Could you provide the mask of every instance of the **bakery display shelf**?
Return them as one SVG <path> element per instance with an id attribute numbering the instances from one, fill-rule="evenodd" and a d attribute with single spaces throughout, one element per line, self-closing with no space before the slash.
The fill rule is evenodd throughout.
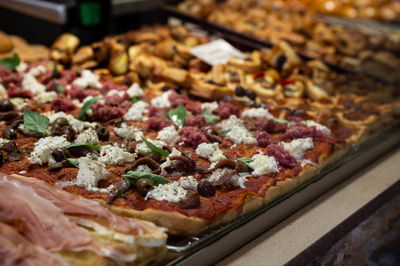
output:
<path id="1" fill-rule="evenodd" d="M 352 145 L 349 151 L 344 157 L 330 165 L 323 168 L 319 174 L 299 187 L 256 211 L 247 214 L 234 221 L 215 227 L 209 229 L 196 236 L 184 237 L 169 237 L 168 243 L 169 259 L 153 265 L 176 265 L 209 264 L 217 261 L 267 230 L 284 219 L 300 209 L 319 196 L 355 173 L 365 166 L 377 159 L 400 144 L 400 126 L 397 125 L 383 132 L 377 133 L 373 135 L 359 145 Z"/>
<path id="2" fill-rule="evenodd" d="M 183 0 L 165 0 L 161 2 L 160 7 L 161 11 L 166 13 L 166 15 L 178 18 L 188 22 L 196 24 L 208 29 L 216 32 L 223 36 L 227 41 L 237 41 L 239 40 L 248 42 L 254 49 L 271 48 L 274 44 L 268 40 L 263 40 L 245 33 L 239 32 L 235 30 L 219 24 L 208 22 L 208 21 L 180 11 L 175 6 Z M 394 30 L 399 31 L 400 27 L 396 26 L 385 26 L 381 23 L 358 21 L 354 22 L 341 18 L 324 15 L 316 15 L 316 18 L 329 24 L 353 27 L 360 26 L 378 30 L 387 29 L 394 31 Z M 366 75 L 370 78 L 385 82 L 385 81 L 371 75 L 343 66 L 318 58 L 313 57 L 301 51 L 296 50 L 297 54 L 304 60 L 311 60 L 318 59 L 335 71 L 341 73 L 353 73 Z"/>

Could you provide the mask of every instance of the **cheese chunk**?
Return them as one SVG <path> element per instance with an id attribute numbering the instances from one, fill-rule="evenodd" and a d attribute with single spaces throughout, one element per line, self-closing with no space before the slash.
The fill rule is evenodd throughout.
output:
<path id="1" fill-rule="evenodd" d="M 211 182 L 212 183 L 219 181 L 219 180 L 226 172 L 227 171 L 230 169 L 226 168 L 218 168 L 216 169 L 215 169 L 209 177 L 204 180 Z"/>
<path id="2" fill-rule="evenodd" d="M 135 161 L 136 155 L 137 154 L 133 154 L 126 151 L 122 148 L 114 144 L 115 145 L 105 145 L 101 147 L 100 152 L 100 156 L 99 161 L 107 165 L 115 165 L 122 164 Z"/>
<path id="3" fill-rule="evenodd" d="M 270 172 L 279 172 L 278 165 L 278 164 L 275 158 L 271 156 L 267 156 L 262 154 L 257 154 L 252 157 L 254 160 L 253 162 L 249 163 L 250 166 L 253 170 L 251 174 L 254 175 L 262 175 L 266 174 Z"/>
<path id="4" fill-rule="evenodd" d="M 170 103 L 169 99 L 168 99 L 171 94 L 171 91 L 166 91 L 168 92 L 164 92 L 162 95 L 152 99 L 151 102 L 152 105 L 159 108 L 166 108 L 171 107 L 171 103 Z"/>
<path id="5" fill-rule="evenodd" d="M 160 165 L 160 166 L 163 171 L 166 167 L 170 166 L 172 161 L 171 162 L 170 157 L 176 156 L 180 156 L 183 154 L 180 151 L 175 148 L 174 147 L 171 153 L 170 153 L 166 159 L 166 161 Z"/>
<path id="6" fill-rule="evenodd" d="M 41 165 L 54 161 L 54 159 L 51 154 L 54 149 L 65 147 L 70 144 L 64 136 L 57 136 L 53 137 L 48 137 L 42 138 L 34 144 L 34 149 L 32 153 L 30 154 L 29 161 L 33 164 L 39 164 Z"/>
<path id="7" fill-rule="evenodd" d="M 217 128 L 218 128 L 223 131 L 227 131 L 232 129 L 233 126 L 244 126 L 244 122 L 238 118 L 238 117 L 234 115 L 230 115 L 230 117 L 229 118 L 224 120 L 217 124 Z"/>
<path id="8" fill-rule="evenodd" d="M 99 76 L 93 73 L 91 70 L 86 69 L 81 71 L 81 77 L 78 78 L 73 81 L 73 85 L 74 84 L 84 89 L 89 88 L 87 87 L 100 88 L 102 87 L 102 85 L 99 81 Z"/>
<path id="9" fill-rule="evenodd" d="M 305 120 L 307 121 L 303 121 L 302 123 L 309 127 L 313 127 L 312 126 L 316 127 L 316 129 L 320 131 L 324 134 L 327 135 L 331 135 L 331 130 L 327 127 L 316 122 L 312 120 Z"/>
<path id="10" fill-rule="evenodd" d="M 215 166 L 217 162 L 226 158 L 222 151 L 219 148 L 219 144 L 215 142 L 216 143 L 211 144 L 207 143 L 202 143 L 197 147 L 196 151 L 197 155 L 206 159 L 212 162 L 210 169 L 211 169 Z"/>
<path id="11" fill-rule="evenodd" d="M 236 144 L 245 144 L 249 145 L 252 144 L 256 144 L 256 140 L 247 129 L 243 126 L 238 126 L 236 125 L 231 128 L 231 130 L 227 133 L 226 137 Z"/>
<path id="12" fill-rule="evenodd" d="M 180 136 L 174 126 L 167 126 L 169 127 L 165 127 L 160 131 L 158 133 L 157 138 L 160 140 L 165 142 L 169 144 L 174 144 L 178 142 Z"/>
<path id="13" fill-rule="evenodd" d="M 53 113 L 55 112 L 50 112 L 43 114 L 49 118 L 49 120 L 50 124 L 55 122 L 56 119 L 60 117 L 67 119 L 70 126 L 79 133 L 80 132 L 81 132 L 87 128 L 95 128 L 97 125 L 98 124 L 93 122 L 93 123 L 81 121 L 73 117 L 72 115 L 61 112 Z"/>
<path id="14" fill-rule="evenodd" d="M 99 142 L 98 136 L 96 131 L 92 128 L 89 128 L 87 129 L 78 135 L 75 141 L 75 143 L 82 144 L 98 144 Z"/>
<path id="15" fill-rule="evenodd" d="M 29 70 L 27 74 L 29 74 L 35 77 L 41 76 L 42 75 L 46 73 L 47 71 L 47 70 L 43 65 L 39 65 L 35 67 L 34 67 Z"/>
<path id="16" fill-rule="evenodd" d="M 44 92 L 39 94 L 34 98 L 37 102 L 42 103 L 46 103 L 50 102 L 56 98 L 57 98 L 57 93 L 53 91 L 48 91 L 50 92 Z"/>
<path id="17" fill-rule="evenodd" d="M 120 128 L 115 128 L 113 129 L 114 131 L 119 137 L 129 140 L 141 141 L 143 136 L 143 132 L 139 129 L 133 126 L 130 126 L 125 123 L 122 123 Z"/>
<path id="18" fill-rule="evenodd" d="M 148 146 L 143 142 L 142 142 L 136 146 L 136 152 L 139 154 L 143 155 L 147 155 L 151 153 L 152 152 Z M 154 145 L 161 149 L 166 146 L 167 146 L 165 142 L 157 140 L 147 139 L 150 142 Z"/>
<path id="19" fill-rule="evenodd" d="M 108 172 L 106 169 L 105 164 L 89 156 L 90 157 L 82 157 L 78 159 L 79 169 L 75 184 L 79 186 L 84 187 L 89 190 L 94 191 L 99 191 L 96 189 L 99 181 L 107 178 Z"/>
<path id="20" fill-rule="evenodd" d="M 127 91 L 126 91 L 130 98 L 131 97 L 140 97 L 144 96 L 144 91 L 137 83 L 133 83 L 129 88 Z"/>
<path id="21" fill-rule="evenodd" d="M 132 105 L 128 111 L 124 116 L 124 120 L 129 121 L 142 121 L 147 120 L 147 117 L 144 117 L 143 115 L 149 112 L 149 106 L 146 102 L 140 101 L 138 101 Z"/>
<path id="22" fill-rule="evenodd" d="M 285 150 L 289 151 L 289 153 L 299 161 L 303 160 L 304 156 L 304 152 L 307 150 L 314 148 L 313 139 L 311 138 L 301 138 L 293 140 L 290 143 L 282 142 L 282 144 Z"/>
<path id="23" fill-rule="evenodd" d="M 46 88 L 43 84 L 39 83 L 33 75 L 29 74 L 25 74 L 23 79 L 22 82 L 22 89 L 24 90 L 31 91 L 34 96 L 36 96 L 46 92 Z"/>
<path id="24" fill-rule="evenodd" d="M 218 108 L 218 104 L 215 100 L 214 102 L 208 103 L 202 103 L 202 107 L 201 105 L 202 111 L 206 111 L 212 113 Z"/>
<path id="25" fill-rule="evenodd" d="M 241 115 L 242 118 L 261 118 L 274 119 L 274 117 L 273 115 L 269 113 L 269 111 L 261 107 L 259 108 L 251 108 L 243 112 Z"/>
<path id="26" fill-rule="evenodd" d="M 174 181 L 170 183 L 166 184 L 161 184 L 156 187 L 152 190 L 147 193 L 145 200 L 151 199 L 160 200 L 164 200 L 170 202 L 174 202 L 176 203 L 185 198 L 187 194 L 187 190 L 184 188 L 192 188 L 197 187 L 197 181 L 191 176 L 186 177 L 181 177 L 179 181 Z"/>

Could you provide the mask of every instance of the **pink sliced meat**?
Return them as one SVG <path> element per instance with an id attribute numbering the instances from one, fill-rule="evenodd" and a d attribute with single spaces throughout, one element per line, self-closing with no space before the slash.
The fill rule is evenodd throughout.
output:
<path id="1" fill-rule="evenodd" d="M 167 127 L 173 125 L 174 125 L 168 118 L 164 118 L 150 117 L 148 121 L 148 124 L 150 129 L 159 130 L 165 127 Z"/>
<path id="2" fill-rule="evenodd" d="M 185 126 L 189 126 L 194 127 L 201 128 L 208 125 L 203 115 L 196 115 L 188 118 L 185 123 Z"/>
<path id="3" fill-rule="evenodd" d="M 86 97 L 91 96 L 96 96 L 99 94 L 98 91 L 92 90 L 85 90 L 74 84 L 71 84 L 71 89 L 67 91 L 67 94 L 73 99 L 78 99 L 79 101 L 83 101 Z"/>
<path id="4" fill-rule="evenodd" d="M 272 144 L 267 147 L 267 152 L 268 156 L 271 156 L 275 158 L 282 167 L 289 168 L 294 168 L 297 164 L 297 160 L 286 150 L 280 145 L 276 144 Z"/>
<path id="5" fill-rule="evenodd" d="M 72 101 L 70 99 L 63 95 L 58 95 L 58 97 L 52 101 L 51 105 L 51 109 L 55 111 L 55 112 L 64 111 L 62 112 L 67 112 L 75 109 L 76 107 Z"/>
<path id="6" fill-rule="evenodd" d="M 219 106 L 216 112 L 222 119 L 226 119 L 230 117 L 230 115 L 234 115 L 239 116 L 239 108 L 229 103 L 228 103 L 221 101 L 220 103 L 219 101 Z"/>
<path id="7" fill-rule="evenodd" d="M 273 139 L 267 132 L 263 131 L 256 131 L 255 135 L 253 136 L 256 138 L 258 146 L 262 147 L 266 147 L 272 143 L 274 143 L 274 141 Z"/>
<path id="8" fill-rule="evenodd" d="M 200 144 L 206 142 L 208 142 L 206 135 L 197 128 L 195 127 L 186 126 L 179 130 L 180 136 L 180 141 L 184 142 L 184 144 L 192 147 L 196 147 Z"/>
<path id="9" fill-rule="evenodd" d="M 315 138 L 323 138 L 325 137 L 323 133 L 321 131 L 317 130 L 315 126 L 309 127 L 300 123 L 298 123 L 293 126 L 288 128 L 288 129 L 285 134 L 280 138 L 283 140 L 287 140 L 301 138 L 308 138 L 306 137 Z"/>
<path id="10" fill-rule="evenodd" d="M 91 108 L 93 112 L 93 117 L 95 121 L 105 122 L 109 120 L 122 117 L 125 113 L 125 112 L 122 108 L 118 107 L 112 107 L 104 105 L 101 103 L 96 103 L 91 106 Z"/>

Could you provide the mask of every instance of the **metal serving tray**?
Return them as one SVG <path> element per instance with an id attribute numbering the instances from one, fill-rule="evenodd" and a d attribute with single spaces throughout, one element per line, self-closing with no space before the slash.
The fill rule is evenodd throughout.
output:
<path id="1" fill-rule="evenodd" d="M 222 25 L 214 23 L 208 21 L 182 12 L 177 9 L 175 6 L 183 0 L 161 0 L 160 9 L 168 15 L 190 22 L 200 25 L 210 30 L 218 32 L 228 40 L 234 41 L 239 39 L 248 41 L 254 49 L 269 48 L 274 45 L 270 40 L 263 40 L 245 33 L 239 32 Z M 361 27 L 378 30 L 400 31 L 400 26 L 393 24 L 381 23 L 373 21 L 355 20 L 344 19 L 342 18 L 325 15 L 319 15 L 319 14 L 314 17 L 321 21 L 334 25 L 340 25 L 346 27 Z M 332 63 L 320 58 L 311 57 L 303 52 L 296 49 L 297 54 L 304 60 L 310 60 L 317 59 L 323 62 L 331 68 L 338 72 L 352 73 L 366 75 L 373 79 L 379 80 L 378 78 L 349 68 Z"/>
<path id="2" fill-rule="evenodd" d="M 170 237 L 167 244 L 168 248 L 169 259 L 161 262 L 155 263 L 152 265 L 210 265 L 220 260 L 270 228 L 306 205 L 310 202 L 384 154 L 400 145 L 400 125 L 389 130 L 373 135 L 360 145 L 353 145 L 345 156 L 336 162 L 322 169 L 319 174 L 298 188 L 256 211 L 247 214 L 231 222 L 210 229 L 198 235 L 194 236 L 177 238 L 178 237 Z"/>

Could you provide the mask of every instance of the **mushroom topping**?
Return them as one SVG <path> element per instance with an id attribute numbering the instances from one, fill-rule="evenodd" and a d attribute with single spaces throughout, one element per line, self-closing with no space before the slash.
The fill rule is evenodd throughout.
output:
<path id="1" fill-rule="evenodd" d="M 57 126 L 63 127 L 69 125 L 69 124 L 68 120 L 64 117 L 58 117 L 54 122 L 54 124 L 59 125 Z"/>
<path id="2" fill-rule="evenodd" d="M 73 141 L 75 140 L 76 136 L 77 135 L 75 130 L 71 127 L 69 126 L 65 126 L 63 129 L 64 132 L 63 132 L 66 136 L 68 141 L 72 142 Z"/>
<path id="3" fill-rule="evenodd" d="M 21 118 L 20 114 L 18 112 L 14 111 L 9 111 L 7 112 L 1 112 L 0 115 L 0 121 L 4 121 L 8 122 L 16 120 Z"/>
<path id="4" fill-rule="evenodd" d="M 216 194 L 216 190 L 212 183 L 206 180 L 203 181 L 199 183 L 198 182 L 197 189 L 198 193 L 202 196 L 207 198 L 212 197 Z"/>
<path id="5" fill-rule="evenodd" d="M 73 146 L 72 145 L 67 148 L 67 149 L 70 154 L 76 157 L 83 157 L 88 155 L 89 154 L 96 154 L 97 156 L 97 152 L 91 148 L 85 145 L 81 145 Z"/>
<path id="6" fill-rule="evenodd" d="M 187 193 L 186 197 L 179 202 L 180 207 L 183 209 L 195 209 L 200 207 L 200 198 L 198 193 L 194 191 L 188 190 Z"/>
<path id="7" fill-rule="evenodd" d="M 243 162 L 239 160 L 236 160 L 237 166 L 237 171 L 240 172 L 238 173 L 249 172 L 249 167 Z"/>
<path id="8" fill-rule="evenodd" d="M 228 159 L 222 159 L 224 160 L 220 160 L 210 171 L 213 171 L 219 168 L 227 168 L 235 170 L 237 170 L 238 166 L 236 161 Z"/>
<path id="9" fill-rule="evenodd" d="M 140 178 L 140 179 L 136 181 L 136 186 L 138 193 L 144 197 L 146 196 L 148 192 L 152 190 L 154 188 L 154 184 L 152 180 L 144 178 Z"/>
<path id="10" fill-rule="evenodd" d="M 155 161 L 152 159 L 148 157 L 144 157 L 137 160 L 131 165 L 133 166 L 128 167 L 125 172 L 127 173 L 129 171 L 134 171 L 141 165 L 146 165 L 153 171 L 150 171 L 154 174 L 159 174 L 161 171 L 160 165 Z"/>
<path id="11" fill-rule="evenodd" d="M 22 154 L 22 153 L 18 148 L 18 147 L 14 141 L 10 141 L 4 144 L 0 147 L 0 151 L 4 151 L 7 153 L 6 158 L 9 162 L 17 161 L 21 160 Z"/>
<path id="12" fill-rule="evenodd" d="M 177 156 L 171 156 L 169 159 L 171 160 L 171 164 L 169 166 L 165 167 L 165 170 L 170 173 L 176 171 L 180 172 L 189 173 L 194 171 L 196 165 L 194 161 L 189 158 L 185 156 L 179 155 L 175 155 Z"/>
<path id="13" fill-rule="evenodd" d="M 131 186 L 131 185 L 128 179 L 124 178 L 122 178 L 118 183 L 115 189 L 108 195 L 107 200 L 107 204 L 111 204 L 114 199 L 122 196 Z"/>

